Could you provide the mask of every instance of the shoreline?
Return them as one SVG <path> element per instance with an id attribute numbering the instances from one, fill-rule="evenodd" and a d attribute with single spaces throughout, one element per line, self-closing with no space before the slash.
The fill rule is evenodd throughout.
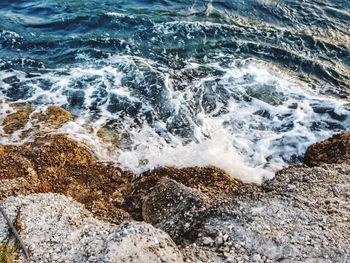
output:
<path id="1" fill-rule="evenodd" d="M 123 171 L 111 163 L 98 161 L 87 147 L 63 135 L 39 134 L 35 140 L 19 146 L 0 145 L 0 198 L 5 209 L 13 220 L 16 209 L 21 208 L 22 230 L 20 234 L 29 249 L 31 262 L 128 262 L 176 262 L 306 262 L 345 262 L 350 259 L 346 252 L 350 249 L 349 232 L 344 230 L 350 219 L 349 195 L 346 191 L 350 185 L 350 132 L 342 133 L 310 146 L 306 153 L 303 164 L 292 165 L 277 172 L 275 178 L 260 185 L 245 184 L 229 175 L 224 171 L 213 166 L 176 169 L 172 167 L 159 168 L 136 177 L 132 173 Z M 0 218 L 0 241 L 8 236 L 7 224 Z M 92 240 L 98 235 L 100 244 L 93 247 L 81 241 L 85 239 Z M 17 250 L 14 262 L 23 262 L 23 255 Z M 130 250 L 121 252 L 118 247 L 125 243 Z M 72 249 L 86 252 L 74 255 L 69 253 Z M 70 230 L 82 236 L 78 239 L 70 235 Z M 88 220 L 89 233 L 82 232 Z M 155 240 L 159 238 L 165 242 L 161 247 Z M 72 239 L 71 243 L 66 244 L 64 239 Z M 50 214 L 57 218 L 50 222 Z M 112 252 L 105 247 L 115 247 Z M 130 229 L 121 235 L 125 228 Z M 52 238 L 56 240 L 53 245 Z M 36 211 L 41 211 L 39 216 Z"/>

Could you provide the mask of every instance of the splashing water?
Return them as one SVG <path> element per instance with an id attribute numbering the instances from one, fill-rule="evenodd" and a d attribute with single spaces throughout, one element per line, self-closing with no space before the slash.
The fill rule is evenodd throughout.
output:
<path id="1" fill-rule="evenodd" d="M 74 114 L 76 119 L 58 130 L 90 145 L 99 158 L 112 161 L 124 168 L 138 173 L 160 166 L 175 166 L 179 167 L 215 165 L 246 182 L 258 183 L 273 177 L 275 171 L 287 164 L 299 161 L 310 144 L 338 132 L 350 130 L 348 93 L 349 83 L 349 33 L 344 27 L 350 12 L 347 5 L 337 12 L 337 4 L 327 2 L 322 6 L 324 13 L 311 12 L 308 0 L 304 7 L 318 22 L 310 25 L 301 13 L 298 1 L 291 1 L 291 5 L 266 1 L 248 1 L 257 14 L 252 18 L 247 4 L 232 6 L 229 2 L 204 2 L 150 5 L 136 1 L 111 7 L 109 1 L 98 2 L 88 1 L 85 6 L 77 2 L 58 4 L 54 1 L 30 1 L 26 4 L 14 3 L 5 5 L 6 14 L 0 18 L 0 114 L 0 143 L 22 143 L 20 132 L 7 136 L 1 126 L 2 121 L 20 105 L 32 106 L 38 113 L 50 104 L 60 105 Z M 101 129 L 117 140 L 118 144 L 101 139 Z M 266 17 L 266 12 L 275 14 Z M 30 129 L 30 123 L 23 129 Z"/>

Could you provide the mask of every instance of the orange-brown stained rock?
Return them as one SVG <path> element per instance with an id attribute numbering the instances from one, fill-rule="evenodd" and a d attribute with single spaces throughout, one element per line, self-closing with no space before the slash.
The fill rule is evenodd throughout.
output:
<path id="1" fill-rule="evenodd" d="M 18 130 L 23 129 L 28 122 L 29 120 L 30 115 L 33 111 L 32 109 L 28 108 L 23 108 L 21 109 L 20 109 L 16 112 L 9 115 L 4 119 L 3 125 L 3 129 L 7 134 L 11 134 Z"/>
<path id="2" fill-rule="evenodd" d="M 59 128 L 64 124 L 68 122 L 73 120 L 73 115 L 69 112 L 62 108 L 58 106 L 51 105 L 49 106 L 48 106 L 46 112 L 36 114 L 32 117 L 42 123 L 42 125 L 55 129 Z"/>
<path id="3" fill-rule="evenodd" d="M 343 133 L 337 134 L 326 140 L 313 144 L 309 146 L 305 154 L 304 159 L 304 163 L 310 166 L 316 166 L 325 163 L 330 164 L 335 163 L 339 163 L 343 162 L 350 163 L 350 132 Z"/>
<path id="4" fill-rule="evenodd" d="M 69 112 L 62 108 L 58 106 L 51 105 L 43 112 L 33 113 L 33 109 L 29 108 L 22 108 L 11 114 L 6 117 L 3 123 L 3 128 L 6 134 L 12 134 L 16 131 L 23 129 L 31 121 L 31 127 L 27 130 L 22 132 L 22 137 L 27 137 L 31 134 L 38 134 L 42 133 L 42 130 L 49 129 L 57 129 L 61 127 L 66 123 L 73 120 L 73 115 Z"/>
<path id="5" fill-rule="evenodd" d="M 110 143 L 118 148 L 129 149 L 132 144 L 132 141 L 130 136 L 127 132 L 117 125 L 113 124 L 107 124 L 103 126 L 97 131 L 97 135 L 103 142 L 108 143 Z"/>
<path id="6" fill-rule="evenodd" d="M 70 165 L 75 165 L 94 164 L 97 162 L 95 158 L 87 146 L 72 140 L 67 137 L 63 135 L 46 135 L 38 138 L 33 142 L 29 142 L 19 147 L 21 155 L 25 156 L 31 160 L 35 164 L 37 169 L 39 169 L 42 167 L 67 167 Z"/>
<path id="7" fill-rule="evenodd" d="M 46 135 L 38 138 L 33 142 L 29 142 L 19 146 L 1 146 L 0 151 L 0 180 L 8 179 L 5 189 L 0 187 L 0 199 L 11 195 L 52 192 L 65 194 L 86 205 L 86 207 L 100 217 L 112 222 L 119 222 L 129 217 L 125 211 L 130 212 L 135 219 L 142 219 L 142 200 L 156 184 L 160 178 L 167 177 L 194 189 L 198 190 L 207 205 L 230 194 L 243 184 L 216 167 L 199 167 L 178 169 L 174 168 L 161 168 L 144 174 L 140 177 L 136 177 L 132 174 L 121 170 L 110 163 L 98 162 L 87 146 L 65 137 L 65 135 L 55 135 Z"/>
<path id="8" fill-rule="evenodd" d="M 24 177 L 31 176 L 36 174 L 34 168 L 32 164 L 29 160 L 22 156 L 16 153 L 16 151 L 12 151 L 13 147 L 1 147 L 0 145 L 0 180 L 5 179 L 12 179 L 18 177 Z"/>
<path id="9" fill-rule="evenodd" d="M 133 179 L 130 186 L 124 194 L 125 198 L 124 208 L 137 220 L 142 220 L 142 208 L 143 200 L 149 193 L 152 188 L 156 185 L 160 178 L 167 177 L 176 181 L 188 187 L 198 190 L 204 200 L 205 204 L 209 205 L 217 201 L 224 199 L 229 195 L 232 195 L 236 189 L 243 185 L 243 183 L 229 175 L 224 170 L 211 166 L 206 167 L 198 167 L 184 168 L 180 169 L 171 167 L 169 168 L 161 168 L 142 174 L 142 176 Z"/>
<path id="10" fill-rule="evenodd" d="M 9 179 L 2 182 L 0 186 L 0 199 L 13 195 L 52 192 L 65 194 L 84 204 L 88 209 L 101 218 L 112 222 L 119 223 L 125 219 L 129 219 L 129 215 L 123 210 L 119 208 L 124 200 L 121 192 L 126 187 L 131 176 L 129 173 L 123 171 L 109 163 L 98 162 L 88 148 L 82 144 L 72 140 L 63 135 L 47 135 L 20 146 L 4 146 L 0 148 L 0 180 Z"/>

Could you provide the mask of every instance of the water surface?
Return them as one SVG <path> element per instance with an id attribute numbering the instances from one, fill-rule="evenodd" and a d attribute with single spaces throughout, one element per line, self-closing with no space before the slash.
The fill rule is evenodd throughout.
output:
<path id="1" fill-rule="evenodd" d="M 341 131 L 350 130 L 349 105 L 350 63 L 350 2 L 337 0 L 320 1 L 312 0 L 272 0 L 168 1 L 134 0 L 130 1 L 94 0 L 83 1 L 43 0 L 12 1 L 1 0 L 0 8 L 0 122 L 21 104 L 31 106 L 40 111 L 50 104 L 60 105 L 76 115 L 75 121 L 67 124 L 61 130 L 90 144 L 101 158 L 112 160 L 124 168 L 139 172 L 161 165 L 190 166 L 215 164 L 243 180 L 258 182 L 265 178 L 271 178 L 274 171 L 286 164 L 299 161 L 309 144 Z M 117 148 L 99 139 L 98 132 L 101 127 L 117 134 L 127 132 L 128 136 L 122 136 Z M 2 142 L 19 142 L 19 134 L 1 137 Z"/>

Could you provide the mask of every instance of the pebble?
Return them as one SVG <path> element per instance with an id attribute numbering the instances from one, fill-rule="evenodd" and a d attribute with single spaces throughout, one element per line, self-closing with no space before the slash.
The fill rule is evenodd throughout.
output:
<path id="1" fill-rule="evenodd" d="M 211 238 L 209 237 L 206 237 L 202 238 L 202 243 L 204 246 L 208 246 L 213 244 L 214 242 L 215 241 Z"/>
<path id="2" fill-rule="evenodd" d="M 252 258 L 252 260 L 256 262 L 260 262 L 262 259 L 260 255 L 258 254 L 254 254 Z"/>

